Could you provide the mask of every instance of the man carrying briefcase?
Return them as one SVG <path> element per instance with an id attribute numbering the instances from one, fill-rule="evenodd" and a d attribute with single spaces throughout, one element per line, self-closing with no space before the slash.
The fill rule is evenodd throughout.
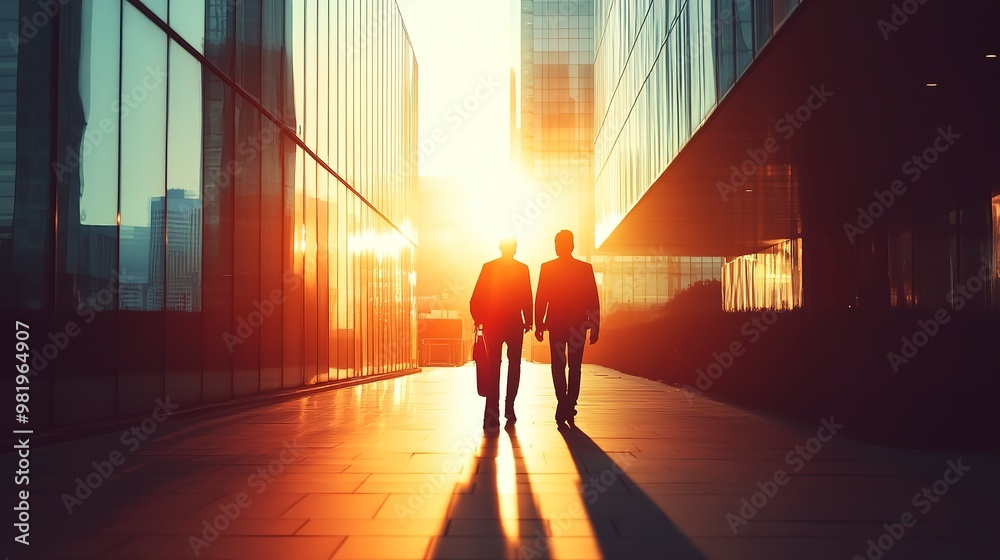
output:
<path id="1" fill-rule="evenodd" d="M 503 344 L 507 344 L 508 369 L 505 416 L 511 422 L 516 421 L 514 402 L 519 384 L 523 337 L 532 327 L 532 296 L 529 271 L 527 265 L 513 259 L 516 249 L 516 240 L 508 239 L 500 243 L 501 257 L 484 264 L 470 300 L 470 312 L 478 330 L 482 326 L 489 369 L 488 386 L 484 416 L 484 431 L 499 431 L 499 400 L 501 359 Z"/>

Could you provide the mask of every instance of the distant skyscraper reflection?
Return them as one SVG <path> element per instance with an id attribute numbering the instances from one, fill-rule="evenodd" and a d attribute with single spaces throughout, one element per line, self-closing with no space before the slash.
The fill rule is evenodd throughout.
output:
<path id="1" fill-rule="evenodd" d="M 384 1 L 189 0 L 170 2 L 82 0 L 58 4 L 58 25 L 43 26 L 33 40 L 0 45 L 0 117 L 11 123 L 0 140 L 0 282 L 2 305 L 32 320 L 39 337 L 76 321 L 79 337 L 46 361 L 37 385 L 52 401 L 36 410 L 39 423 L 62 425 L 136 413 L 164 394 L 181 403 L 211 402 L 344 378 L 410 369 L 416 365 L 416 318 L 412 279 L 416 242 L 409 236 L 416 185 L 416 62 L 397 5 Z M 5 2 L 0 8 L 0 29 L 17 35 L 20 20 L 38 9 L 36 2 Z"/>

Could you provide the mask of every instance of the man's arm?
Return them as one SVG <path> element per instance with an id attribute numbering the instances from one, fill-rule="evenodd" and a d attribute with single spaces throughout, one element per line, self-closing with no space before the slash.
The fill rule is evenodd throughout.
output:
<path id="1" fill-rule="evenodd" d="M 530 272 L 526 264 L 523 268 L 524 278 L 520 300 L 521 312 L 524 318 L 525 332 L 529 331 L 533 323 L 532 304 L 532 293 L 530 279 Z"/>
<path id="2" fill-rule="evenodd" d="M 543 339 L 543 333 L 546 329 L 545 325 L 545 321 L 549 296 L 548 292 L 549 288 L 548 284 L 549 280 L 545 264 L 543 264 L 540 270 L 538 283 L 538 287 L 535 298 L 534 315 L 535 323 L 535 337 L 540 343 Z"/>
<path id="3" fill-rule="evenodd" d="M 588 319 L 593 326 L 591 327 L 590 340 L 591 344 L 596 343 L 599 337 L 601 316 L 600 309 L 599 293 L 597 288 L 595 276 L 592 265 L 588 262 L 587 269 L 587 283 L 587 309 Z"/>

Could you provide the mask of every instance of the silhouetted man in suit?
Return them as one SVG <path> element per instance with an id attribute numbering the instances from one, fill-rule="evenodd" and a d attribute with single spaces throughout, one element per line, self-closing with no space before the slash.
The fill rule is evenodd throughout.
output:
<path id="1" fill-rule="evenodd" d="M 571 257 L 574 246 L 573 234 L 567 230 L 562 230 L 555 237 L 555 248 L 558 258 L 543 264 L 540 272 L 535 305 L 535 315 L 539 322 L 534 336 L 539 342 L 543 341 L 545 330 L 549 331 L 549 341 L 553 382 L 558 403 L 555 418 L 558 425 L 568 421 L 573 426 L 580 389 L 581 369 L 585 340 L 589 329 L 590 344 L 597 343 L 600 326 L 600 309 L 598 292 L 592 265 Z M 568 381 L 565 375 L 568 363 Z"/>
<path id="2" fill-rule="evenodd" d="M 507 344 L 508 369 L 505 416 L 509 421 L 516 421 L 514 402 L 519 385 L 522 347 L 524 334 L 531 330 L 532 322 L 532 297 L 529 271 L 527 265 L 513 259 L 516 249 L 516 241 L 509 239 L 500 244 L 501 257 L 484 264 L 474 289 L 470 303 L 470 311 L 477 328 L 482 325 L 493 376 L 484 412 L 484 430 L 499 430 L 499 395 L 502 345 Z"/>

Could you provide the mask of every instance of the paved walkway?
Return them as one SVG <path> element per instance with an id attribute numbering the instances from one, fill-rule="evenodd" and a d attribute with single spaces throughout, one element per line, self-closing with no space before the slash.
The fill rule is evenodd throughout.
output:
<path id="1" fill-rule="evenodd" d="M 476 396 L 472 366 L 438 369 L 237 412 L 159 424 L 153 417 L 124 440 L 116 433 L 33 450 L 31 468 L 32 558 L 195 559 L 485 559 L 694 558 L 717 559 L 1000 559 L 998 458 L 959 453 L 908 452 L 861 445 L 835 432 L 837 418 L 817 418 L 814 426 L 795 425 L 683 393 L 661 384 L 594 366 L 585 366 L 577 431 L 559 432 L 552 418 L 554 403 L 547 366 L 525 363 L 516 427 L 489 438 L 481 430 L 482 399 Z M 28 558 L 18 544 L 10 558 Z"/>

